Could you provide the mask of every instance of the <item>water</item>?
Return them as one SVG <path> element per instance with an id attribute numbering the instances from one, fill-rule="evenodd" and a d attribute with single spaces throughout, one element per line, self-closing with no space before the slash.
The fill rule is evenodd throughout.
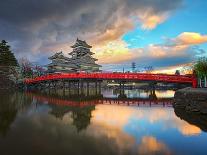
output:
<path id="1" fill-rule="evenodd" d="M 153 92 L 141 90 L 125 90 L 124 95 L 120 95 L 118 90 L 107 89 L 97 94 L 94 90 L 90 90 L 88 97 L 78 96 L 75 92 L 64 92 L 60 90 L 38 93 L 31 92 L 23 93 L 19 92 L 11 93 L 5 93 L 1 92 L 0 109 L 0 155 L 13 154 L 78 154 L 101 154 L 105 155 L 116 154 L 199 154 L 203 155 L 207 153 L 207 143 L 206 122 L 202 120 L 207 118 L 203 116 L 193 115 L 189 115 L 182 111 L 176 110 L 171 105 L 174 91 L 159 91 Z"/>

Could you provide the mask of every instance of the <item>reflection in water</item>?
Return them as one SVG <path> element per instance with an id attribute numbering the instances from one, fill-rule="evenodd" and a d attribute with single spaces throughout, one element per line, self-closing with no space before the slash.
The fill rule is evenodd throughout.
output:
<path id="1" fill-rule="evenodd" d="M 5 136 L 10 128 L 11 125 L 14 121 L 18 112 L 18 111 L 22 110 L 24 106 L 26 106 L 29 102 L 29 104 L 31 103 L 31 99 L 27 97 L 22 94 L 17 92 L 13 93 L 12 92 L 8 93 L 6 92 L 0 91 L 0 99 L 1 97 L 0 106 L 0 135 Z"/>
<path id="2" fill-rule="evenodd" d="M 207 132 L 207 119 L 206 115 L 199 114 L 187 112 L 183 109 L 177 108 L 174 109 L 176 115 L 182 119 L 196 126 L 197 126 L 204 131 Z"/>
<path id="3" fill-rule="evenodd" d="M 73 124 L 76 128 L 78 132 L 84 129 L 86 129 L 89 124 L 90 124 L 91 114 L 92 111 L 95 110 L 95 106 L 93 105 L 94 106 L 78 107 L 63 106 L 53 105 L 48 105 L 50 106 L 52 110 L 51 110 L 50 114 L 54 115 L 55 117 L 60 119 L 62 120 L 65 114 L 70 113 L 72 114 L 71 118 L 73 119 Z"/>
<path id="4" fill-rule="evenodd" d="M 0 153 L 3 154 L 202 154 L 207 151 L 206 142 L 207 134 L 203 132 L 204 128 L 195 123 L 190 124 L 176 116 L 171 105 L 173 94 L 171 91 L 156 91 L 152 93 L 139 90 L 125 90 L 126 98 L 118 98 L 119 94 L 114 95 L 116 91 L 112 90 L 104 90 L 98 94 L 91 91 L 90 95 L 83 94 L 79 97 L 77 94 L 66 91 L 56 90 L 56 92 L 29 93 L 21 93 L 1 94 L 2 102 L 0 104 L 0 133 L 5 136 L 0 138 Z M 156 94 L 156 98 L 151 98 L 149 94 Z"/>
<path id="5" fill-rule="evenodd" d="M 13 95 L 9 95 L 7 94 L 1 93 L 2 99 L 1 97 L 0 112 L 0 134 L 4 136 L 5 136 L 10 127 L 11 123 L 12 124 L 16 117 L 17 111 L 15 103 L 15 95 L 11 94 Z"/>
<path id="6" fill-rule="evenodd" d="M 158 140 L 154 137 L 150 136 L 145 136 L 143 137 L 142 137 L 140 145 L 138 147 L 138 153 L 141 154 L 149 154 L 149 155 L 157 153 L 155 154 L 171 154 L 170 150 L 169 149 L 164 143 L 157 141 Z"/>

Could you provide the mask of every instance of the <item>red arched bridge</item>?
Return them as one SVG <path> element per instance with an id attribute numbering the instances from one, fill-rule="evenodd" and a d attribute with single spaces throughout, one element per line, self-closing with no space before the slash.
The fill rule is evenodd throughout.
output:
<path id="1" fill-rule="evenodd" d="M 192 84 L 193 88 L 197 86 L 197 80 L 195 76 L 187 75 L 175 75 L 161 74 L 157 74 L 137 73 L 53 73 L 55 74 L 51 74 L 43 75 L 38 77 L 27 79 L 25 79 L 24 83 L 27 84 L 34 84 L 48 81 L 55 80 L 60 80 L 69 79 L 67 80 L 74 79 L 82 79 L 101 80 L 115 80 L 134 81 L 155 81 L 160 82 L 179 83 L 188 83 Z"/>

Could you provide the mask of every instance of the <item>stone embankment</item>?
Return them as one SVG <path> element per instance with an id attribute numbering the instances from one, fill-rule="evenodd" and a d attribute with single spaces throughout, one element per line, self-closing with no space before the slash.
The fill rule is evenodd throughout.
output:
<path id="1" fill-rule="evenodd" d="M 177 91 L 176 92 L 174 98 L 174 106 L 175 108 L 179 108 L 183 109 L 187 112 L 192 112 L 196 113 L 203 114 L 207 115 L 207 89 L 205 88 L 183 88 L 185 89 L 181 89 Z"/>

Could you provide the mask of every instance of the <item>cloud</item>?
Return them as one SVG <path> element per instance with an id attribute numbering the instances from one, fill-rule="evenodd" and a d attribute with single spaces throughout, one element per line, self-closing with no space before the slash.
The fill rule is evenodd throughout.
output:
<path id="1" fill-rule="evenodd" d="M 168 17 L 167 15 L 163 14 L 162 15 L 158 16 L 160 15 L 149 15 L 151 16 L 145 15 L 141 15 L 140 14 L 139 19 L 141 23 L 141 27 L 144 29 L 153 29 L 158 25 L 165 21 Z"/>
<path id="2" fill-rule="evenodd" d="M 179 36 L 172 40 L 173 43 L 178 46 L 179 45 L 195 45 L 205 43 L 207 42 L 207 35 L 201 35 L 200 33 L 190 32 L 184 32 L 179 35 Z"/>
<path id="3" fill-rule="evenodd" d="M 177 64 L 173 66 L 166 67 L 162 67 L 153 71 L 153 73 L 157 74 L 158 73 L 164 73 L 171 74 L 175 74 L 176 70 L 179 70 L 181 74 L 192 74 L 192 67 L 190 67 L 194 64 L 192 63 L 185 63 L 181 64 Z"/>
<path id="4" fill-rule="evenodd" d="M 143 0 L 89 0 L 84 1 L 80 0 L 72 1 L 74 0 L 46 0 L 42 1 L 38 0 L 20 0 L 22 1 L 14 0 L 9 0 L 5 1 L 2 1 L 0 7 L 0 39 L 6 39 L 11 43 L 14 51 L 20 55 L 24 53 L 38 53 L 35 57 L 39 57 L 40 53 L 50 53 L 52 51 L 61 49 L 60 45 L 64 44 L 70 46 L 77 36 L 92 43 L 99 44 L 106 43 L 120 38 L 125 33 L 134 28 L 135 22 L 140 22 L 143 28 L 153 28 L 167 19 L 166 14 L 169 14 L 178 9 L 182 4 L 183 0 L 162 0 L 158 1 L 150 0 L 147 1 Z"/>
<path id="5" fill-rule="evenodd" d="M 197 45 L 207 42 L 206 35 L 201 35 L 198 33 L 192 33 L 184 32 L 174 38 L 170 38 L 166 39 L 163 43 L 159 44 L 150 44 L 144 47 L 140 48 L 131 48 L 127 47 L 129 46 L 125 41 L 121 40 L 116 41 L 112 41 L 105 45 L 99 45 L 99 48 L 92 49 L 96 52 L 96 56 L 99 60 L 99 63 L 106 64 L 125 64 L 129 64 L 132 62 L 136 62 L 138 66 L 152 66 L 159 69 L 165 66 L 166 68 L 180 66 L 190 63 L 195 60 L 195 58 L 203 55 L 207 52 L 201 48 Z M 116 70 L 116 65 L 111 65 L 109 70 L 113 70 L 111 66 L 114 66 L 114 70 Z M 130 64 L 127 69 L 131 70 L 130 69 Z M 173 71 L 174 73 L 175 67 Z"/>
<path id="6" fill-rule="evenodd" d="M 100 46 L 96 48 L 92 49 L 94 50 L 96 54 L 95 55 L 99 60 L 98 62 L 103 64 L 118 63 L 127 61 L 133 59 L 135 55 L 135 53 L 129 51 L 129 50 L 126 43 L 125 42 L 121 40 L 116 40 L 118 41 L 112 41 L 106 44 L 107 45 Z"/>
<path id="7" fill-rule="evenodd" d="M 95 38 L 90 39 L 92 42 L 92 44 L 95 44 L 95 47 L 100 45 L 104 45 L 107 44 L 112 41 L 116 41 L 120 39 L 121 36 L 125 33 L 129 31 L 129 30 L 134 28 L 133 21 L 130 19 L 125 18 L 125 19 L 120 17 L 117 21 L 113 26 L 113 27 L 106 29 L 105 32 L 101 32 L 95 36 L 93 37 Z"/>

